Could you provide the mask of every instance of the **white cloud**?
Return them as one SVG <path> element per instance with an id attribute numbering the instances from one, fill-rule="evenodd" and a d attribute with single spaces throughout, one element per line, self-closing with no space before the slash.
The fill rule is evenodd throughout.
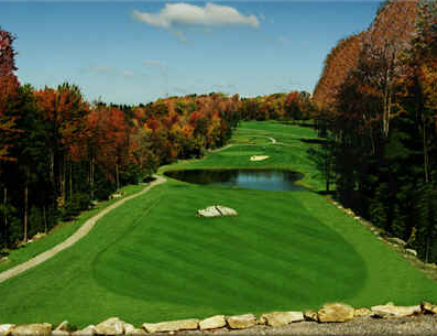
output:
<path id="1" fill-rule="evenodd" d="M 158 13 L 141 12 L 135 9 L 132 14 L 134 19 L 159 28 L 170 29 L 174 26 L 225 26 L 244 25 L 258 28 L 260 24 L 256 16 L 252 15 L 248 16 L 239 13 L 234 7 L 218 5 L 212 3 L 208 3 L 203 7 L 185 3 L 179 3 L 171 4 L 169 3 Z"/>

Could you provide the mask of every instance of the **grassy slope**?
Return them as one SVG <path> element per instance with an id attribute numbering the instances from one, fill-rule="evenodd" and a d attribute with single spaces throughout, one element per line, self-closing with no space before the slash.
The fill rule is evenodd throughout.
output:
<path id="1" fill-rule="evenodd" d="M 0 272 L 5 271 L 38 255 L 50 249 L 66 239 L 79 229 L 82 224 L 88 219 L 95 215 L 100 211 L 118 200 L 118 199 L 103 202 L 91 210 L 82 213 L 73 221 L 58 224 L 49 235 L 40 240 L 27 245 L 25 247 L 12 251 L 8 257 L 11 262 L 0 264 Z M 125 197 L 141 191 L 144 187 L 143 185 L 129 185 L 121 189 L 121 191 Z"/>
<path id="2" fill-rule="evenodd" d="M 231 142 L 232 146 L 225 150 L 214 153 L 201 160 L 182 161 L 173 165 L 161 167 L 160 171 L 184 169 L 202 169 L 207 168 L 211 169 L 218 168 L 222 169 L 243 168 L 257 169 L 268 168 L 287 169 L 305 173 L 305 178 L 298 183 L 308 186 L 315 190 L 321 190 L 323 183 L 318 178 L 318 173 L 306 153 L 307 149 L 314 145 L 302 142 L 301 140 L 307 140 L 316 139 L 316 133 L 313 129 L 281 124 L 276 122 L 249 122 L 244 124 L 236 132 Z M 254 162 L 249 161 L 251 155 L 269 155 L 269 160 Z M 273 137 L 279 143 L 274 145 L 269 138 Z"/>
<path id="3" fill-rule="evenodd" d="M 231 314 L 250 312 L 259 313 L 271 310 L 314 309 L 328 301 L 341 300 L 359 307 L 390 301 L 400 304 L 415 304 L 424 299 L 437 301 L 437 286 L 378 240 L 362 226 L 338 210 L 317 194 L 310 192 L 271 192 L 214 186 L 198 186 L 170 180 L 169 182 L 111 212 L 83 239 L 74 246 L 38 267 L 0 285 L 0 323 L 7 322 L 17 323 L 43 321 L 58 323 L 65 319 L 79 326 L 94 323 L 114 315 L 136 324 L 177 318 L 202 317 L 218 313 Z M 311 130 L 272 123 L 245 123 L 234 138 L 235 146 L 210 155 L 204 160 L 177 164 L 163 169 L 214 167 L 258 167 L 279 166 L 304 172 L 313 170 L 304 153 L 308 146 L 295 139 L 314 136 Z M 238 209 L 239 217 L 207 219 L 194 217 L 195 210 L 218 202 Z M 247 158 L 254 154 L 261 154 L 264 146 L 272 159 L 252 164 Z M 319 180 L 307 177 L 303 182 L 318 187 Z M 266 137 L 270 136 L 286 144 L 271 145 Z M 255 146 L 245 144 L 250 138 L 257 134 Z"/>

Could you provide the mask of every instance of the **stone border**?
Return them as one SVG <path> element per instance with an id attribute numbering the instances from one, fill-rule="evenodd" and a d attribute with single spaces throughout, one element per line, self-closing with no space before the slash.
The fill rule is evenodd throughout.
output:
<path id="1" fill-rule="evenodd" d="M 260 325 L 273 328 L 284 327 L 288 325 L 310 322 L 322 324 L 331 323 L 342 323 L 350 321 L 356 318 L 367 317 L 375 319 L 385 319 L 402 318 L 414 316 L 433 315 L 437 314 L 437 305 L 426 302 L 413 306 L 396 306 L 392 303 L 374 306 L 370 308 L 355 308 L 343 303 L 327 303 L 317 312 L 309 310 L 304 312 L 295 311 L 263 313 L 259 318 L 252 314 L 248 314 L 232 316 L 217 315 L 202 320 L 198 319 L 189 319 L 151 323 L 144 323 L 140 328 L 114 317 L 110 318 L 96 325 L 90 325 L 83 329 L 74 331 L 70 330 L 67 320 L 54 329 L 50 323 L 21 325 L 0 324 L 0 336 L 20 336 L 24 335 L 47 336 L 70 336 L 119 335 L 145 335 L 158 333 L 172 335 L 179 332 L 188 331 L 197 331 L 201 333 L 223 331 L 230 332 L 238 330 L 253 328 Z"/>
<path id="2" fill-rule="evenodd" d="M 370 222 L 355 214 L 351 209 L 343 207 L 340 203 L 329 197 L 325 197 L 325 199 L 339 210 L 356 220 L 356 221 L 374 234 L 377 239 L 396 252 L 409 262 L 412 266 L 426 274 L 430 278 L 435 281 L 437 281 L 437 263 L 427 263 L 418 258 L 416 250 L 405 248 L 406 242 L 401 239 L 387 235 L 383 229 L 377 227 Z"/>

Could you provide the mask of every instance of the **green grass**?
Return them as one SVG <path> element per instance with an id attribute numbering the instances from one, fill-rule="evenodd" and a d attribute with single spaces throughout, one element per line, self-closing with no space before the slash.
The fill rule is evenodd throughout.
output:
<path id="1" fill-rule="evenodd" d="M 74 233 L 88 219 L 95 215 L 103 209 L 117 201 L 119 199 L 115 199 L 103 202 L 102 202 L 91 210 L 83 212 L 73 221 L 59 223 L 47 236 L 40 240 L 31 243 L 19 249 L 12 250 L 8 257 L 11 262 L 0 264 L 0 272 L 5 271 L 36 256 L 37 255 L 50 249 L 66 239 Z M 124 197 L 141 191 L 144 187 L 143 185 L 130 185 L 122 188 L 121 191 Z"/>
<path id="2" fill-rule="evenodd" d="M 321 196 L 311 191 L 281 192 L 193 185 L 169 179 L 166 183 L 116 209 L 103 218 L 88 235 L 72 247 L 37 267 L 0 285 L 0 323 L 59 322 L 66 319 L 79 327 L 96 323 L 110 316 L 117 316 L 136 325 L 148 322 L 194 317 L 201 318 L 216 314 L 260 313 L 275 310 L 293 310 L 316 309 L 328 301 L 342 301 L 357 307 L 384 303 L 390 301 L 403 305 L 416 304 L 423 300 L 437 301 L 437 285 L 376 238 L 372 233 L 329 203 Z M 309 145 L 298 140 L 315 138 L 312 130 L 272 122 L 264 123 L 243 123 L 233 139 L 234 146 L 209 155 L 206 159 L 174 164 L 161 170 L 181 169 L 245 167 L 253 168 L 280 167 L 305 172 L 314 170 L 305 152 Z M 240 216 L 210 219 L 195 217 L 196 210 L 212 204 L 223 204 L 236 209 Z M 264 149 L 272 154 L 271 159 L 253 164 L 247 158 Z M 305 178 L 305 182 L 316 189 L 320 182 L 317 178 Z M 252 146 L 244 143 L 253 137 L 261 142 Z M 271 145 L 267 137 L 273 137 L 284 144 Z"/>

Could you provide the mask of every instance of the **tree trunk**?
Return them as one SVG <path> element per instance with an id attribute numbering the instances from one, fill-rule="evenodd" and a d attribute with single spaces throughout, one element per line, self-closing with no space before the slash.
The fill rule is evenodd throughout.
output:
<path id="1" fill-rule="evenodd" d="M 89 175 L 90 192 L 91 200 L 95 199 L 94 198 L 94 180 L 95 164 L 94 159 L 93 157 L 90 161 L 90 173 L 89 171 L 90 177 Z"/>
<path id="2" fill-rule="evenodd" d="M 46 235 L 48 231 L 47 219 L 46 212 L 46 206 L 44 203 L 43 207 L 43 211 L 44 227 L 44 231 Z"/>
<path id="3" fill-rule="evenodd" d="M 24 193 L 24 231 L 23 238 L 24 242 L 27 242 L 28 238 L 28 186 L 26 182 Z"/>
<path id="4" fill-rule="evenodd" d="M 116 180 L 117 192 L 118 192 L 120 188 L 119 173 L 119 166 L 117 162 L 116 167 Z"/>
<path id="5" fill-rule="evenodd" d="M 51 149 L 50 151 L 49 158 L 50 170 L 49 174 L 50 178 L 51 186 L 53 189 L 53 195 L 56 197 L 53 197 L 54 202 L 53 205 L 56 209 L 57 205 L 57 187 L 55 179 L 55 158 L 54 153 Z"/>
<path id="6" fill-rule="evenodd" d="M 5 238 L 5 242 L 9 241 L 8 240 L 8 232 L 7 234 L 8 228 L 8 218 L 7 213 L 5 213 L 4 218 L 4 226 L 3 233 Z M 8 188 L 4 187 L 4 196 L 3 203 L 5 211 L 6 211 L 7 207 L 7 189 Z"/>
<path id="7" fill-rule="evenodd" d="M 423 142 L 423 148 L 424 160 L 424 164 L 425 182 L 427 183 L 429 182 L 428 165 L 429 160 L 428 153 L 427 145 L 426 130 L 426 124 L 424 118 L 422 117 L 422 124 L 423 130 L 422 128 Z"/>
<path id="8" fill-rule="evenodd" d="M 63 206 L 65 206 L 66 196 L 66 158 L 64 153 L 62 156 L 62 157 L 60 173 L 60 185 L 61 201 Z"/>
<path id="9" fill-rule="evenodd" d="M 70 200 L 72 199 L 73 195 L 73 171 L 72 162 L 69 162 L 69 196 Z"/>

